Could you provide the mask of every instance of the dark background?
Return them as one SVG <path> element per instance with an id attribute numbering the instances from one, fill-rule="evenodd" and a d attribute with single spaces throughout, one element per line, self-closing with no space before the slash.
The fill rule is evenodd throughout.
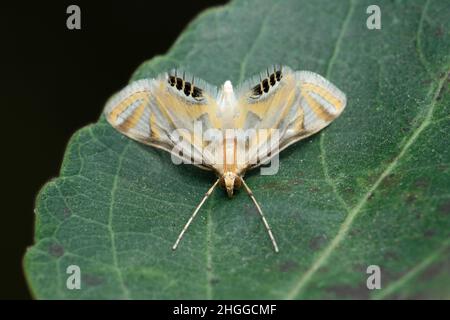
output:
<path id="1" fill-rule="evenodd" d="M 167 51 L 189 22 L 202 10 L 211 6 L 223 4 L 227 1 L 196 0 L 186 1 L 127 1 L 114 2 L 98 1 L 62 1 L 30 3 L 16 1 L 0 5 L 1 99 L 1 126 L 4 145 L 2 150 L 2 196 L 0 226 L 0 299 L 24 299 L 31 298 L 23 275 L 22 260 L 26 247 L 33 243 L 34 204 L 36 194 L 44 183 L 58 174 L 66 145 L 71 135 L 78 129 L 97 120 L 108 97 L 125 85 L 133 72 L 142 62 Z M 71 3 L 81 7 L 81 30 L 67 30 L 66 25 L 66 9 Z"/>

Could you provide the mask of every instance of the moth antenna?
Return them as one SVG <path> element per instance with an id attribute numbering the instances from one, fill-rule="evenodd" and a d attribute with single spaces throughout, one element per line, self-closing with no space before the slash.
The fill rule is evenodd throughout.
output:
<path id="1" fill-rule="evenodd" d="M 276 241 L 273 235 L 270 227 L 258 203 L 251 190 L 243 179 L 241 179 L 245 189 L 248 194 L 254 203 L 261 217 L 273 245 L 275 252 L 278 253 L 279 251 Z"/>
<path id="2" fill-rule="evenodd" d="M 212 193 L 215 188 L 218 184 L 220 180 L 220 178 L 219 178 L 206 193 L 205 195 L 199 204 L 196 208 L 184 227 L 180 233 L 175 243 L 172 248 L 172 250 L 176 250 L 177 247 L 182 238 L 193 220 L 204 203 L 207 199 Z"/>

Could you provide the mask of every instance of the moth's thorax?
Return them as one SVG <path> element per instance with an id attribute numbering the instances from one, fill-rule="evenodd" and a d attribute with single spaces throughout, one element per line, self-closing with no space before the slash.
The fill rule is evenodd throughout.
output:
<path id="1" fill-rule="evenodd" d="M 225 188 L 229 197 L 232 197 L 234 189 L 238 189 L 241 187 L 242 183 L 240 176 L 233 172 L 229 171 L 227 171 L 221 176 L 220 181 L 220 185 Z"/>
<path id="2" fill-rule="evenodd" d="M 233 88 L 232 84 L 228 79 L 224 84 L 218 98 L 218 106 L 222 121 L 222 129 L 234 128 L 234 123 L 233 118 L 235 117 L 237 109 L 237 100 Z"/>

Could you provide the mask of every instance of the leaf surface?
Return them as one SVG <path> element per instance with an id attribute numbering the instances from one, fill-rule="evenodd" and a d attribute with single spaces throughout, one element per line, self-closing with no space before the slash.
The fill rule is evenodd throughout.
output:
<path id="1" fill-rule="evenodd" d="M 26 274 L 33 294 L 38 298 L 73 299 L 220 299 L 261 298 L 265 299 L 366 298 L 450 298 L 450 292 L 450 192 L 450 98 L 449 81 L 450 59 L 450 8 L 446 1 L 378 1 L 382 13 L 380 30 L 369 30 L 366 26 L 368 1 L 239 1 L 204 12 L 189 25 L 166 55 L 156 57 L 142 64 L 131 80 L 154 76 L 175 66 L 183 67 L 216 86 L 228 79 L 237 84 L 268 66 L 281 63 L 298 70 L 309 70 L 322 74 L 347 94 L 349 104 L 341 117 L 320 133 L 287 149 L 282 153 L 279 173 L 273 176 L 260 176 L 257 171 L 248 174 L 247 182 L 260 202 L 279 244 L 280 254 L 274 253 L 263 225 L 249 198 L 241 191 L 231 200 L 219 189 L 205 205 L 175 252 L 170 249 L 180 230 L 214 179 L 212 174 L 188 165 L 174 166 L 168 154 L 132 141 L 111 128 L 102 117 L 99 121 L 78 131 L 69 142 L 59 177 L 47 183 L 38 195 L 36 206 L 35 244 L 27 251 L 24 261 Z M 382 290 L 367 290 L 368 265 L 380 265 Z M 67 290 L 68 265 L 78 265 L 81 270 L 81 290 Z"/>

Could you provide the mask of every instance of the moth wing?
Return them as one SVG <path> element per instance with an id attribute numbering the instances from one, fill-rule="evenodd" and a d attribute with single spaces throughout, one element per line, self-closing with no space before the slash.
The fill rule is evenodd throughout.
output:
<path id="1" fill-rule="evenodd" d="M 261 129 L 267 129 L 265 134 L 261 135 L 247 148 L 251 150 L 245 150 L 248 154 L 248 163 L 247 168 L 240 168 L 244 170 L 256 167 L 266 162 L 276 154 L 290 145 L 319 131 L 328 125 L 341 114 L 346 105 L 346 97 L 344 93 L 326 79 L 315 73 L 307 71 L 293 71 L 287 67 L 280 67 L 280 69 L 274 68 L 272 75 L 268 70 L 259 76 L 259 83 L 256 77 L 248 81 L 239 89 L 239 97 L 240 113 L 236 121 L 236 127 L 246 129 L 250 128 Z M 266 80 L 269 85 L 268 91 L 264 92 L 265 86 L 261 85 Z M 273 74 L 275 74 L 276 82 L 272 85 Z M 280 71 L 280 80 L 277 80 L 277 71 Z"/>
<path id="2" fill-rule="evenodd" d="M 290 118 L 291 119 L 284 138 L 289 138 L 293 136 L 300 136 L 302 138 L 314 134 L 330 124 L 342 113 L 346 106 L 346 95 L 332 83 L 320 75 L 316 73 L 308 71 L 296 71 L 295 76 L 297 86 L 300 96 L 298 109 L 303 111 Z M 303 118 L 301 127 L 299 120 Z M 303 135 L 306 131 L 306 136 Z"/>
<path id="3" fill-rule="evenodd" d="M 109 123 L 121 133 L 139 142 L 159 148 L 171 153 L 185 161 L 196 165 L 204 169 L 210 169 L 211 159 L 202 151 L 203 143 L 202 138 L 197 136 L 194 128 L 196 121 L 200 121 L 204 130 L 219 125 L 217 117 L 217 106 L 215 96 L 215 88 L 196 78 L 196 87 L 198 91 L 195 98 L 184 93 L 183 89 L 177 89 L 177 85 L 171 85 L 169 73 L 154 79 L 145 79 L 132 82 L 109 100 L 105 106 L 104 113 Z M 177 145 L 178 149 L 174 149 Z"/>

